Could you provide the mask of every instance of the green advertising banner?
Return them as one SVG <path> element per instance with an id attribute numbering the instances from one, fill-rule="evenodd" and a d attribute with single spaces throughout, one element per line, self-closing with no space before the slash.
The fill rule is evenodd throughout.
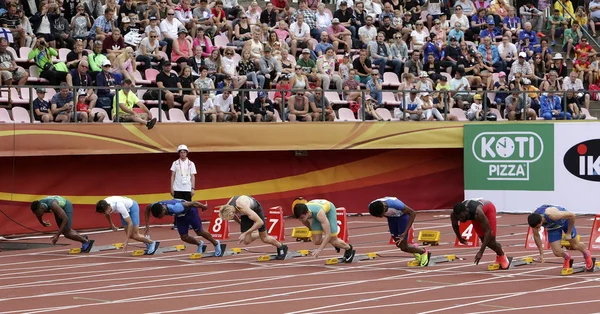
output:
<path id="1" fill-rule="evenodd" d="M 554 191 L 554 124 L 521 123 L 515 124 L 464 124 L 464 180 L 465 190 L 511 190 Z"/>

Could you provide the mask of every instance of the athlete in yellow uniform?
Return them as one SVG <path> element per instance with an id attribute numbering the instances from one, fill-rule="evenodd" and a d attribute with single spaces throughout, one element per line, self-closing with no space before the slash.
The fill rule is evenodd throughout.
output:
<path id="1" fill-rule="evenodd" d="M 294 216 L 302 222 L 307 227 L 311 230 L 312 236 L 312 242 L 316 245 L 320 245 L 318 249 L 312 254 L 316 259 L 325 246 L 329 243 L 337 249 L 345 249 L 344 262 L 349 264 L 353 260 L 355 253 L 351 245 L 345 242 L 337 237 L 339 230 L 337 223 L 336 209 L 334 204 L 329 201 L 321 199 L 312 200 L 308 202 L 301 198 L 297 198 L 292 205 Z M 309 223 L 308 219 L 312 219 L 312 222 Z"/>

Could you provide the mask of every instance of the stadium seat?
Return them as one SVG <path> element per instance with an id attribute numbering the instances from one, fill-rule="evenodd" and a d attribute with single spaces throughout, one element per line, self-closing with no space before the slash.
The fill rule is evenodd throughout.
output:
<path id="1" fill-rule="evenodd" d="M 277 109 L 274 109 L 274 113 L 276 121 L 277 122 L 284 122 L 281 119 L 280 115 Z"/>
<path id="2" fill-rule="evenodd" d="M 192 115 L 193 116 L 195 108 L 193 107 L 189 109 L 188 112 L 188 117 L 191 119 L 187 120 L 191 122 L 194 120 L 191 120 Z"/>
<path id="3" fill-rule="evenodd" d="M 384 120 L 391 121 L 397 121 L 398 119 L 393 118 L 390 111 L 388 109 L 384 108 L 377 108 L 376 111 Z"/>
<path id="4" fill-rule="evenodd" d="M 106 110 L 102 108 L 100 108 L 94 107 L 96 108 L 92 108 L 92 114 L 95 114 L 97 112 L 103 112 L 105 113 L 105 117 L 103 121 L 100 122 L 107 123 L 111 123 L 113 122 L 109 119 L 109 115 L 107 111 L 106 113 Z"/>
<path id="5" fill-rule="evenodd" d="M 25 108 L 19 107 L 16 107 L 12 108 L 12 113 L 13 119 L 15 123 L 31 123 L 31 118 L 28 112 Z"/>
<path id="6" fill-rule="evenodd" d="M 0 123 L 13 123 L 13 121 L 10 116 L 8 110 L 4 108 L 0 108 Z"/>
<path id="7" fill-rule="evenodd" d="M 400 86 L 400 82 L 396 73 L 392 72 L 385 72 L 383 76 L 383 86 L 389 86 L 397 88 Z"/>
<path id="8" fill-rule="evenodd" d="M 324 94 L 325 98 L 328 99 L 331 104 L 336 105 L 343 105 L 348 104 L 348 102 L 344 100 L 341 100 L 339 94 L 335 91 L 325 91 Z"/>
<path id="9" fill-rule="evenodd" d="M 27 63 L 28 61 L 28 59 L 26 57 L 24 58 L 19 57 L 19 56 L 13 48 L 9 46 L 7 46 L 7 51 L 12 54 L 13 58 L 14 58 L 16 63 Z"/>
<path id="10" fill-rule="evenodd" d="M 46 94 L 44 98 L 44 100 L 48 101 L 49 102 L 56 93 L 56 91 L 52 88 L 46 88 Z M 37 98 L 37 92 L 35 97 Z"/>
<path id="11" fill-rule="evenodd" d="M 39 76 L 39 70 L 37 66 L 35 65 L 31 65 L 29 68 L 29 73 L 30 77 L 28 80 L 29 82 L 31 78 L 32 81 L 39 82 L 45 84 L 49 83 L 49 81 Z M 35 80 L 32 79 L 35 78 Z"/>
<path id="12" fill-rule="evenodd" d="M 61 62 L 67 62 L 67 56 L 70 51 L 71 53 L 71 50 L 66 48 L 62 48 L 58 49 L 58 56 L 59 54 L 58 61 Z"/>
<path id="13" fill-rule="evenodd" d="M 450 111 L 450 113 L 457 117 L 459 121 L 468 121 L 467 117 L 466 117 L 465 113 L 462 109 L 458 108 L 451 108 Z"/>
<path id="14" fill-rule="evenodd" d="M 490 113 L 492 113 L 496 115 L 497 119 L 497 121 L 503 121 L 507 119 L 504 119 L 499 110 L 495 108 L 490 108 Z"/>
<path id="15" fill-rule="evenodd" d="M 592 116 L 591 115 L 588 109 L 584 108 L 581 108 L 582 113 L 586 114 L 586 116 L 585 120 L 597 120 L 597 118 Z"/>
<path id="16" fill-rule="evenodd" d="M 10 88 L 11 100 L 14 105 L 25 105 L 29 104 L 29 100 L 25 100 L 20 97 L 18 93 L 16 88 Z"/>
<path id="17" fill-rule="evenodd" d="M 249 91 L 249 95 L 248 100 L 252 103 L 254 103 L 255 100 L 258 96 L 258 92 L 255 90 L 251 90 L 253 91 Z"/>
<path id="18" fill-rule="evenodd" d="M 382 92 L 382 98 L 383 104 L 388 105 L 396 106 L 401 104 L 401 102 L 396 100 L 393 92 Z"/>
<path id="19" fill-rule="evenodd" d="M 133 76 L 135 80 L 136 84 L 137 85 L 141 84 L 142 85 L 150 85 L 153 83 L 149 80 L 144 80 L 142 77 L 140 72 L 136 70 L 136 71 L 133 72 Z"/>
<path id="20" fill-rule="evenodd" d="M 29 60 L 28 57 L 29 53 L 31 52 L 31 48 L 27 47 L 20 47 L 19 54 L 20 57 L 23 58 L 27 59 L 27 62 L 32 63 L 34 63 L 33 60 Z"/>
<path id="21" fill-rule="evenodd" d="M 180 122 L 178 123 L 185 122 L 190 122 L 190 121 L 186 119 L 184 113 L 181 109 L 175 108 L 171 108 L 169 111 L 169 122 Z"/>
<path id="22" fill-rule="evenodd" d="M 169 122 L 168 116 L 166 114 L 161 108 L 160 112 L 162 116 L 159 119 L 159 109 L 155 107 L 152 108 L 150 108 L 150 111 L 152 115 L 152 117 L 157 119 L 157 121 L 160 121 L 162 118 L 162 122 Z"/>
<path id="23" fill-rule="evenodd" d="M 355 118 L 354 114 L 351 109 L 345 108 L 340 108 L 338 111 L 339 121 L 345 122 L 346 121 L 359 121 L 359 120 Z"/>
<path id="24" fill-rule="evenodd" d="M 225 36 L 224 36 L 219 35 L 214 37 L 214 45 L 216 48 L 223 49 L 229 44 L 229 39 Z"/>
<path id="25" fill-rule="evenodd" d="M 156 84 L 156 77 L 159 73 L 159 71 L 154 69 L 147 69 L 146 68 L 145 73 L 146 80 L 150 81 L 152 84 Z"/>

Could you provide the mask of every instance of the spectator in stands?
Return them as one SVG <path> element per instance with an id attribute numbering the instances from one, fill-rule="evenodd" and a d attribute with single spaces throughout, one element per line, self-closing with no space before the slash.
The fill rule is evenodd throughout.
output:
<path id="1" fill-rule="evenodd" d="M 194 17 L 192 10 L 191 4 L 191 0 L 182 0 L 179 5 L 175 9 L 175 14 L 176 18 L 180 21 L 189 32 L 193 39 L 196 35 L 198 18 Z"/>
<path id="2" fill-rule="evenodd" d="M 578 78 L 578 73 L 574 71 L 571 71 L 568 76 L 564 78 L 562 85 L 562 90 L 565 91 L 571 90 L 580 91 L 577 95 L 579 101 L 584 103 L 585 108 L 589 110 L 590 96 L 586 91 L 584 94 L 584 87 L 582 79 Z M 551 86 L 547 90 L 553 87 Z"/>
<path id="3" fill-rule="evenodd" d="M 553 14 L 548 18 L 548 29 L 550 30 L 550 34 L 552 41 L 552 46 L 556 45 L 556 38 L 560 38 L 563 34 L 565 30 L 568 26 L 568 22 L 565 17 L 561 15 L 559 10 L 554 10 Z"/>
<path id="4" fill-rule="evenodd" d="M 94 92 L 93 88 L 90 88 L 93 86 L 91 77 L 88 73 L 89 66 L 87 60 L 82 60 L 78 65 L 76 69 L 72 69 L 66 76 L 66 82 L 68 86 L 75 87 L 80 87 L 72 89 L 77 92 L 77 96 L 81 91 L 85 92 L 86 96 L 83 100 L 88 104 L 90 110 L 94 108 L 98 99 L 97 95 Z"/>
<path id="5" fill-rule="evenodd" d="M 119 80 L 118 82 L 111 72 L 111 62 L 105 58 L 101 66 L 102 67 L 102 71 L 96 75 L 96 86 L 103 87 L 111 87 L 113 88 L 122 82 Z M 96 93 L 98 97 L 97 104 L 98 107 L 107 110 L 110 114 L 112 110 L 112 100 L 115 95 L 115 90 L 106 88 L 104 89 L 98 89 Z"/>
<path id="6" fill-rule="evenodd" d="M 252 39 L 247 41 L 242 49 L 250 51 L 252 60 L 255 62 L 259 60 L 263 54 L 264 47 L 262 41 L 260 40 L 261 34 L 261 30 L 257 27 L 252 30 Z M 295 52 L 294 40 L 292 43 L 292 47 L 291 52 Z"/>
<path id="7" fill-rule="evenodd" d="M 172 53 L 173 42 L 178 38 L 177 33 L 180 27 L 183 27 L 183 24 L 178 20 L 174 18 L 174 14 L 175 14 L 173 9 L 169 8 L 167 11 L 167 15 L 166 19 L 162 20 L 160 24 L 160 28 L 164 39 L 167 43 L 166 53 L 169 57 Z"/>
<path id="8" fill-rule="evenodd" d="M 531 64 L 525 61 L 526 56 L 527 56 L 525 52 L 520 52 L 518 56 L 518 61 L 512 64 L 511 70 L 509 76 L 508 75 L 509 80 L 510 80 L 514 79 L 515 73 L 521 73 L 523 78 L 524 77 L 529 79 L 533 79 L 534 77 L 533 68 L 532 70 Z"/>
<path id="9" fill-rule="evenodd" d="M 40 73 L 40 77 L 47 79 L 51 85 L 57 85 L 64 81 L 68 71 L 67 65 L 63 62 L 59 62 L 53 65 L 52 57 L 58 57 L 58 53 L 55 49 L 48 46 L 44 36 L 39 36 L 36 41 L 36 46 L 29 52 L 28 59 L 33 60 Z"/>
<path id="10" fill-rule="evenodd" d="M 137 50 L 136 55 L 135 61 L 144 63 L 138 68 L 142 74 L 147 69 L 152 67 L 151 62 L 161 62 L 163 57 L 160 53 L 160 45 L 158 39 L 158 34 L 154 30 L 150 30 L 149 37 L 144 38 L 140 43 Z"/>
<path id="11" fill-rule="evenodd" d="M 450 86 L 450 90 L 453 94 L 453 98 L 456 104 L 458 104 L 459 108 L 464 108 L 463 101 L 468 104 L 472 103 L 472 96 L 468 93 L 471 89 L 470 83 L 464 75 L 464 70 L 459 68 L 456 72 L 454 78 L 449 82 Z"/>
<path id="12" fill-rule="evenodd" d="M 589 26 L 593 37 L 596 37 L 597 33 L 596 34 L 595 23 L 596 23 L 600 22 L 600 0 L 594 0 L 590 2 L 589 1 L 589 6 L 588 8 L 590 13 Z"/>
<path id="13" fill-rule="evenodd" d="M 239 47 L 243 47 L 246 42 L 252 38 L 252 27 L 248 20 L 248 16 L 243 12 L 239 12 L 239 18 L 238 22 L 234 26 L 234 36 L 233 45 Z"/>
<path id="14" fill-rule="evenodd" d="M 65 48 L 72 49 L 74 41 L 71 37 L 71 33 L 70 24 L 62 15 L 57 15 L 54 21 L 53 28 L 54 26 L 54 33 L 55 39 L 57 43 L 57 47 L 61 48 Z"/>
<path id="15" fill-rule="evenodd" d="M 221 62 L 221 57 L 220 53 L 218 49 L 216 49 L 212 51 L 211 55 L 207 58 L 204 59 L 204 65 L 208 70 L 209 77 L 215 81 L 215 83 L 217 83 L 221 81 L 223 77 L 224 76 L 220 74 Z"/>
<path id="16" fill-rule="evenodd" d="M 567 66 L 564 62 L 563 59 L 562 54 L 558 53 L 557 52 L 553 58 L 553 63 L 550 64 L 548 71 L 556 71 L 558 76 L 558 81 L 562 81 L 564 77 L 566 77 L 568 73 Z"/>
<path id="17" fill-rule="evenodd" d="M 528 22 L 524 24 L 524 29 L 519 33 L 518 37 L 520 41 L 527 40 L 525 39 L 529 40 L 529 45 L 530 49 L 532 49 L 538 46 L 539 44 L 536 32 L 533 29 L 532 31 L 532 27 L 531 23 Z"/>
<path id="18" fill-rule="evenodd" d="M 334 83 L 336 85 L 336 89 L 341 93 L 342 89 L 342 85 L 343 81 L 339 75 L 335 73 L 335 69 L 337 64 L 337 61 L 332 48 L 328 48 L 325 54 L 321 56 L 317 59 L 317 63 L 318 75 L 320 79 L 323 83 L 322 86 L 324 90 L 330 90 L 330 83 Z"/>
<path id="19" fill-rule="evenodd" d="M 7 50 L 9 44 L 7 39 L 1 36 L 0 41 L 0 76 L 2 84 L 8 86 L 10 89 L 16 80 L 16 85 L 21 86 L 25 85 L 29 76 L 29 74 L 21 67 L 19 65 L 18 67 L 13 55 Z M 21 98 L 21 89 L 18 87 L 17 92 Z"/>
<path id="20" fill-rule="evenodd" d="M 339 8 L 333 14 L 333 18 L 337 18 L 340 23 L 340 25 L 347 29 L 351 32 L 353 38 L 358 38 L 357 33 L 357 29 L 355 25 L 359 25 L 361 26 L 364 24 L 360 21 L 355 19 L 353 10 L 348 7 L 347 1 L 340 1 L 339 4 Z"/>
<path id="21" fill-rule="evenodd" d="M 371 60 L 368 56 L 367 48 L 362 48 L 359 53 L 359 57 L 353 60 L 352 66 L 356 70 L 356 74 L 359 78 L 359 83 L 367 83 L 371 79 L 370 76 L 372 72 Z"/>
<path id="22" fill-rule="evenodd" d="M 103 16 L 97 18 L 91 28 L 88 38 L 92 41 L 96 40 L 101 42 L 112 32 L 117 29 L 116 24 L 115 26 L 114 9 L 106 8 Z"/>
<path id="23" fill-rule="evenodd" d="M 277 82 L 277 81 L 282 73 L 281 65 L 271 56 L 271 50 L 268 46 L 264 50 L 264 55 L 259 59 L 260 72 L 265 78 L 265 87 L 270 90 L 271 82 Z"/>
<path id="24" fill-rule="evenodd" d="M 83 4 L 79 4 L 76 8 L 76 15 L 72 18 L 70 26 L 71 32 L 71 38 L 74 40 L 87 40 L 90 29 L 92 25 L 89 15 L 85 11 L 85 7 Z"/>
<path id="25" fill-rule="evenodd" d="M 206 37 L 205 32 L 204 30 L 200 28 L 197 32 L 196 37 L 193 42 L 194 51 L 196 47 L 200 47 L 201 49 L 201 53 L 199 56 L 203 57 L 207 57 L 211 55 L 212 51 L 216 48 L 212 45 L 211 39 L 207 36 Z"/>
<path id="26" fill-rule="evenodd" d="M 577 120 L 580 119 L 585 119 L 586 115 L 583 113 L 581 113 L 581 105 L 576 96 L 575 95 L 575 91 L 573 90 L 568 90 L 565 96 L 566 109 L 567 113 L 571 115 L 573 119 Z"/>
<path id="27" fill-rule="evenodd" d="M 8 4 L 8 8 L 7 12 L 0 16 L 0 25 L 4 28 L 9 30 L 13 34 L 13 39 L 17 47 L 24 47 L 26 43 L 26 30 L 21 23 L 21 19 L 17 11 L 17 4 L 12 2 Z"/>
<path id="28" fill-rule="evenodd" d="M 377 41 L 370 43 L 369 47 L 372 63 L 378 66 L 380 77 L 383 77 L 383 73 L 385 73 L 385 67 L 388 65 L 394 69 L 392 71 L 400 77 L 402 68 L 402 62 L 398 59 L 393 59 L 392 51 L 389 45 L 385 41 L 385 35 L 383 32 L 379 32 L 377 36 Z M 418 49 L 413 50 L 418 52 Z"/>
<path id="29" fill-rule="evenodd" d="M 518 38 L 521 31 L 522 31 L 522 27 L 521 20 L 520 18 L 516 16 L 515 8 L 513 7 L 509 7 L 508 10 L 508 14 L 503 20 L 503 26 L 504 32 L 509 31 L 514 35 Z"/>
<path id="30" fill-rule="evenodd" d="M 454 8 L 455 10 L 451 17 L 450 22 L 451 27 L 455 27 L 457 22 L 461 23 L 460 24 L 459 29 L 464 32 L 468 30 L 470 23 L 469 25 L 469 20 L 468 15 L 464 14 L 462 6 L 460 4 L 456 4 Z M 452 34 L 449 35 L 452 36 Z"/>
<path id="31" fill-rule="evenodd" d="M 383 80 L 379 77 L 379 72 L 376 70 L 372 70 L 371 76 L 370 80 L 366 83 L 366 89 L 371 91 L 370 92 L 370 96 L 377 100 L 377 104 L 382 104 L 383 100 L 382 87 Z"/>
<path id="32" fill-rule="evenodd" d="M 32 23 L 32 27 L 37 37 L 43 36 L 45 40 L 49 45 L 51 47 L 55 48 L 54 35 L 54 28 L 53 30 L 54 20 L 57 15 L 54 13 L 56 9 L 56 4 L 49 4 L 44 0 L 40 2 L 39 11 L 35 15 L 30 18 L 30 22 Z"/>
<path id="33" fill-rule="evenodd" d="M 263 91 L 259 91 L 256 99 L 255 99 L 253 108 L 256 119 L 256 123 L 261 121 L 266 122 L 276 122 L 275 114 L 275 110 L 272 101 L 268 99 L 267 94 Z"/>
<path id="34" fill-rule="evenodd" d="M 83 2 L 86 9 L 86 13 L 93 19 L 95 20 L 96 19 L 104 13 L 104 9 L 101 0 L 88 0 Z"/>
<path id="35" fill-rule="evenodd" d="M 312 121 L 312 117 L 309 111 L 310 109 L 308 97 L 305 95 L 304 91 L 297 91 L 294 96 L 290 96 L 288 103 L 288 118 L 290 122 L 301 121 L 305 121 L 309 122 Z"/>
<path id="36" fill-rule="evenodd" d="M 52 122 L 54 119 L 51 111 L 50 110 L 50 104 L 44 99 L 46 92 L 46 88 L 36 88 L 37 98 L 33 102 L 34 117 L 35 121 L 39 121 L 45 123 Z"/>
<path id="37" fill-rule="evenodd" d="M 343 99 L 350 102 L 354 102 L 361 103 L 362 99 L 362 94 L 360 91 L 360 85 L 356 78 L 357 77 L 355 69 L 351 69 L 349 73 L 349 77 L 343 83 L 344 95 Z"/>
<path id="38" fill-rule="evenodd" d="M 292 15 L 290 19 L 291 23 L 297 22 L 299 16 L 303 16 L 303 22 L 307 24 L 309 30 L 309 34 L 312 38 L 319 39 L 321 31 L 316 26 L 316 16 L 314 12 L 308 7 L 307 0 L 299 0 L 299 7 Z M 291 24 L 290 26 L 291 33 L 293 32 Z M 298 37 L 305 37 L 303 36 L 295 36 Z"/>
<path id="39" fill-rule="evenodd" d="M 60 92 L 56 94 L 52 97 L 51 104 L 51 111 L 55 118 L 55 122 L 67 123 L 70 122 L 74 107 L 73 98 L 73 94 L 70 90 L 69 86 L 65 83 L 60 83 Z"/>
<path id="40" fill-rule="evenodd" d="M 115 28 L 112 33 L 111 36 L 107 36 L 103 41 L 102 49 L 102 53 L 107 54 L 113 54 L 115 57 L 123 52 L 126 47 L 123 37 L 121 35 L 121 29 Z"/>
<path id="41" fill-rule="evenodd" d="M 334 121 L 335 117 L 335 114 L 331 105 L 329 101 L 323 94 L 323 90 L 320 88 L 316 88 L 313 93 L 308 95 L 308 98 L 312 114 L 312 121 Z"/>
<path id="42" fill-rule="evenodd" d="M 233 58 L 235 54 L 234 49 L 227 47 L 224 52 L 224 56 L 221 59 L 221 69 L 222 73 L 232 78 L 234 84 L 234 88 L 239 89 L 246 83 L 247 79 L 246 75 L 239 75 L 236 69 L 236 63 Z"/>
<path id="43" fill-rule="evenodd" d="M 555 91 L 553 87 L 550 87 L 547 91 L 547 95 L 541 95 L 541 103 L 540 116 L 546 120 L 559 119 L 564 119 L 571 120 L 572 117 L 570 113 L 564 112 L 561 103 L 561 97 L 555 95 Z"/>
<path id="44" fill-rule="evenodd" d="M 174 107 L 176 101 L 183 106 L 183 111 L 185 112 L 191 108 L 195 99 L 193 96 L 187 95 L 183 95 L 181 89 L 182 87 L 177 75 L 177 74 L 171 72 L 171 62 L 165 60 L 162 65 L 162 71 L 157 75 L 156 80 L 156 85 L 163 91 L 162 96 L 162 100 L 166 100 L 166 104 L 169 109 Z"/>
<path id="45" fill-rule="evenodd" d="M 214 36 L 216 33 L 217 29 L 214 23 L 211 10 L 208 6 L 208 0 L 200 0 L 198 7 L 193 10 L 193 14 L 198 20 L 198 25 L 205 30 L 205 33 Z M 162 1 L 166 0 L 161 0 L 161 7 L 162 5 Z"/>
<path id="46" fill-rule="evenodd" d="M 254 87 L 259 89 L 263 89 L 264 85 L 265 79 L 264 75 L 257 71 L 256 64 L 250 59 L 251 55 L 250 50 L 242 50 L 242 57 L 237 66 L 237 70 L 238 74 L 246 77 L 246 81 L 251 81 Z"/>
<path id="47" fill-rule="evenodd" d="M 136 122 L 146 126 L 149 130 L 153 128 L 156 123 L 156 118 L 153 118 L 151 113 L 141 100 L 140 101 L 132 90 L 133 85 L 131 81 L 126 78 L 123 82 L 122 89 L 118 92 L 118 96 L 114 98 L 112 113 L 113 119 L 117 119 L 117 106 L 118 108 L 118 122 Z M 139 113 L 134 110 L 134 106 L 138 107 L 144 112 Z M 118 106 L 117 103 L 117 99 L 118 98 Z"/>
<path id="48" fill-rule="evenodd" d="M 405 64 L 404 67 L 404 74 L 409 73 L 413 74 L 414 76 L 418 76 L 423 69 L 423 65 L 421 59 L 419 50 L 413 50 L 411 57 Z"/>
<path id="49" fill-rule="evenodd" d="M 559 11 L 560 16 L 564 16 L 567 21 L 571 22 L 571 16 L 575 16 L 573 5 L 571 1 L 569 0 L 559 0 L 555 2 L 554 3 L 554 9 Z"/>
<path id="50" fill-rule="evenodd" d="M 486 37 L 490 37 L 495 41 L 496 36 L 497 37 L 502 35 L 501 34 L 496 28 L 495 24 L 494 19 L 492 16 L 488 16 L 487 19 L 487 28 L 481 30 L 479 34 L 479 38 L 482 39 Z"/>
<path id="51" fill-rule="evenodd" d="M 329 36 L 327 32 L 322 32 L 321 35 L 321 41 L 316 45 L 315 50 L 315 51 L 318 57 L 324 54 L 328 48 L 332 48 L 333 50 L 333 46 L 334 45 L 329 42 Z M 334 50 L 337 51 L 337 49 Z"/>
<path id="52" fill-rule="evenodd" d="M 313 41 L 310 34 L 311 32 L 310 28 L 308 24 L 304 23 L 304 16 L 301 14 L 297 16 L 297 21 L 290 25 L 290 29 L 291 45 L 290 43 L 292 53 L 295 55 L 298 48 L 312 48 Z M 319 30 L 319 37 L 321 32 Z"/>
<path id="53" fill-rule="evenodd" d="M 376 40 L 377 34 L 377 30 L 373 24 L 373 17 L 369 16 L 366 19 L 365 25 L 360 27 L 358 31 L 358 34 L 359 38 L 364 45 L 368 45 L 372 42 Z"/>
<path id="54" fill-rule="evenodd" d="M 144 27 L 145 27 L 149 24 L 151 19 L 154 18 L 154 20 L 158 20 L 160 16 L 160 6 L 157 2 L 156 0 L 149 0 L 145 10 L 142 10 L 141 16 L 142 20 L 141 22 Z M 159 29 L 158 32 L 160 33 Z"/>
<path id="55" fill-rule="evenodd" d="M 130 13 L 136 13 L 137 11 L 136 5 L 134 4 L 133 0 L 124 0 L 120 1 L 121 4 L 119 10 L 119 17 L 117 21 L 120 25 L 125 17 L 127 17 L 128 18 Z"/>
<path id="56" fill-rule="evenodd" d="M 340 25 L 339 20 L 333 18 L 332 25 L 327 28 L 326 31 L 328 34 L 330 40 L 333 44 L 334 52 L 337 52 L 341 44 L 345 49 L 346 53 L 351 53 L 352 43 L 351 32 Z"/>
<path id="57" fill-rule="evenodd" d="M 191 121 L 200 122 L 217 122 L 216 111 L 215 107 L 212 100 L 209 96 L 209 93 L 203 93 L 202 97 L 197 97 L 194 103 L 193 109 L 190 118 Z"/>
<path id="58" fill-rule="evenodd" d="M 220 122 L 230 121 L 231 122 L 237 122 L 239 117 L 240 113 L 235 110 L 233 101 L 233 97 L 229 89 L 225 89 L 222 94 L 214 98 L 214 104 L 216 109 L 217 115 L 217 120 Z"/>
<path id="59" fill-rule="evenodd" d="M 424 28 L 424 24 L 423 21 L 418 21 L 414 24 L 416 29 L 412 31 L 410 35 L 414 50 L 420 50 L 423 46 L 425 44 L 426 40 L 429 36 L 429 32 L 428 30 Z M 389 39 L 391 39 L 393 35 L 390 35 Z"/>
<path id="60" fill-rule="evenodd" d="M 33 48 L 35 44 L 36 40 L 36 37 L 31 26 L 31 24 L 28 18 L 21 9 L 16 12 L 18 12 L 21 22 L 21 26 L 24 30 L 25 34 L 25 47 Z"/>
<path id="61" fill-rule="evenodd" d="M 313 82 L 317 86 L 321 86 L 322 79 L 320 74 L 318 74 L 316 62 L 310 58 L 310 50 L 307 48 L 303 49 L 301 57 L 297 60 L 297 66 L 301 66 L 304 73 L 309 81 Z"/>
<path id="62" fill-rule="evenodd" d="M 316 27 L 321 31 L 325 31 L 332 23 L 332 18 L 330 15 L 326 14 L 324 10 L 325 8 L 325 4 L 323 3 L 319 3 L 317 7 L 317 11 L 315 15 L 316 17 Z"/>
<path id="63" fill-rule="evenodd" d="M 562 90 L 560 81 L 559 81 L 557 72 L 551 69 L 548 73 L 547 78 L 540 86 L 540 90 L 545 91 L 550 87 L 554 87 L 556 91 L 557 90 Z"/>
<path id="64" fill-rule="evenodd" d="M 211 95 L 211 98 L 214 98 L 215 91 L 215 87 L 214 82 L 208 75 L 208 70 L 206 66 L 201 66 L 200 71 L 200 76 L 195 82 L 194 80 L 194 85 L 196 88 L 196 94 L 200 94 L 205 93 Z"/>
<path id="65" fill-rule="evenodd" d="M 514 89 L 511 95 L 507 96 L 505 100 L 506 107 L 505 114 L 505 118 L 512 121 L 517 120 L 536 120 L 537 116 L 536 112 L 531 108 L 531 98 L 528 97 L 527 93 L 521 93 L 519 89 Z M 525 113 L 525 116 L 522 114 Z"/>
<path id="66" fill-rule="evenodd" d="M 454 38 L 458 41 L 456 42 L 464 42 L 464 33 L 461 29 L 462 24 L 459 22 L 457 22 L 449 32 L 448 35 L 448 40 L 450 40 L 453 38 Z"/>
<path id="67" fill-rule="evenodd" d="M 479 36 L 480 32 L 486 28 L 488 24 L 487 23 L 486 14 L 487 10 L 483 8 L 479 9 L 478 8 L 477 14 L 472 16 L 470 24 L 470 28 L 466 35 L 469 40 L 474 40 L 479 38 Z"/>
<path id="68" fill-rule="evenodd" d="M 83 90 L 79 90 L 78 96 L 78 100 L 76 104 L 76 112 L 75 117 L 76 115 L 78 121 L 85 123 L 90 122 L 102 122 L 107 115 L 103 112 L 96 112 L 92 114 L 92 108 L 90 108 L 90 104 L 86 101 L 87 97 L 87 93 Z"/>
<path id="69" fill-rule="evenodd" d="M 274 8 L 273 3 L 269 2 L 266 3 L 266 7 L 260 14 L 260 20 L 259 20 L 261 24 L 267 24 L 270 28 L 274 28 L 277 22 L 277 13 L 275 9 Z"/>
<path id="70" fill-rule="evenodd" d="M 410 35 L 415 29 L 414 23 L 412 19 L 412 14 L 409 10 L 404 13 L 404 18 L 402 22 L 402 34 L 404 41 L 408 41 Z"/>
<path id="71" fill-rule="evenodd" d="M 213 22 L 219 32 L 227 32 L 227 36 L 230 42 L 232 38 L 232 29 L 231 25 L 227 24 L 227 17 L 224 10 L 222 9 L 223 5 L 222 0 L 217 0 L 214 5 L 211 11 Z"/>
<path id="72" fill-rule="evenodd" d="M 526 3 L 519 8 L 519 12 L 521 19 L 522 26 L 523 25 L 528 22 L 529 22 L 538 33 L 538 35 L 541 34 L 542 29 L 544 22 L 544 14 L 542 11 L 532 4 L 532 0 L 526 0 Z"/>
<path id="73" fill-rule="evenodd" d="M 188 33 L 185 27 L 180 27 L 176 34 L 178 34 L 177 38 L 173 41 L 172 46 L 171 61 L 177 63 L 180 68 L 190 63 L 189 60 L 193 55 L 192 44 L 188 41 L 187 36 Z"/>
<path id="74" fill-rule="evenodd" d="M 398 60 L 403 64 L 407 61 L 408 57 L 408 48 L 407 43 L 403 41 L 402 36 L 399 32 L 394 35 L 394 40 L 392 44 L 390 46 L 393 59 Z"/>
<path id="75" fill-rule="evenodd" d="M 491 72 L 497 72 L 505 71 L 506 65 L 502 59 L 501 59 L 496 45 L 492 44 L 492 37 L 482 37 L 483 43 L 478 46 L 478 51 L 482 56 L 482 60 L 485 65 L 492 67 Z"/>

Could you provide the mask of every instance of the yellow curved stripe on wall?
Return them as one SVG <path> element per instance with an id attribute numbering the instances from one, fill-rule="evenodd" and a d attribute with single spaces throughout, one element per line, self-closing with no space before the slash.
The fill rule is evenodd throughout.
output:
<path id="1" fill-rule="evenodd" d="M 425 160 L 421 153 L 413 156 L 397 151 L 391 151 L 360 160 L 324 169 L 314 171 L 298 175 L 237 185 L 200 190 L 195 194 L 194 199 L 211 200 L 228 198 L 237 194 L 259 195 L 299 190 L 311 187 L 322 186 L 362 179 L 402 169 L 406 169 L 427 161 L 427 159 L 439 159 L 438 155 L 434 154 Z M 12 194 L 0 192 L 0 200 L 10 200 L 18 202 L 29 202 L 47 196 L 45 195 L 19 194 Z M 140 203 L 144 204 L 163 199 L 171 199 L 170 193 L 155 193 L 153 194 L 127 195 Z M 94 204 L 106 196 L 71 196 L 61 195 L 76 204 Z M 440 170 L 431 170 L 435 172 Z"/>
<path id="2" fill-rule="evenodd" d="M 163 151 L 167 152 L 172 150 L 174 149 L 170 149 L 162 147 L 161 146 L 161 145 L 152 139 L 142 132 L 139 128 L 132 124 L 122 124 L 122 126 L 136 137 L 149 144 L 155 147 L 155 148 L 159 148 Z"/>

